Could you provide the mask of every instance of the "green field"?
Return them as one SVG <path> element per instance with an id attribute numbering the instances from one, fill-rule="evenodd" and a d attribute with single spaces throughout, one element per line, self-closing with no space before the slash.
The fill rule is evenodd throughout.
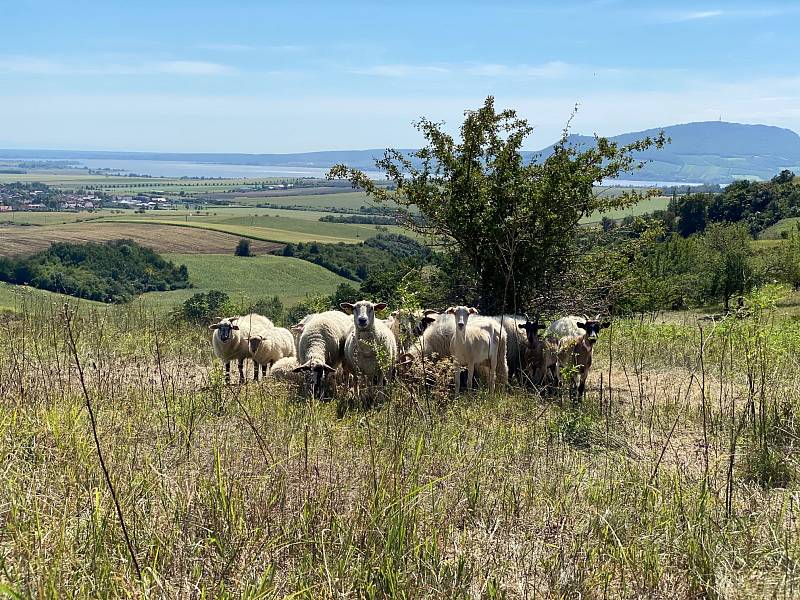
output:
<path id="1" fill-rule="evenodd" d="M 788 232 L 797 232 L 800 224 L 800 217 L 792 217 L 783 219 L 764 230 L 759 237 L 760 240 L 776 240 L 781 239 L 781 233 L 785 231 Z"/>
<path id="2" fill-rule="evenodd" d="M 155 307 L 171 307 L 185 300 L 195 293 L 208 291 L 213 289 L 226 292 L 232 300 L 247 304 L 266 297 L 277 295 L 286 306 L 292 305 L 305 298 L 306 294 L 331 294 L 340 283 L 354 283 L 314 264 L 298 259 L 268 255 L 256 257 L 237 257 L 230 255 L 165 254 L 164 257 L 176 264 L 186 264 L 194 288 L 167 292 L 152 292 L 143 295 L 140 301 Z"/>
<path id="3" fill-rule="evenodd" d="M 204 217 L 181 220 L 143 218 L 129 217 L 114 217 L 103 219 L 103 222 L 114 223 L 145 224 L 156 224 L 205 229 L 266 241 L 290 243 L 316 241 L 326 243 L 356 243 L 375 235 L 381 231 L 370 225 L 356 225 L 314 222 L 306 219 L 298 219 L 267 217 L 261 217 L 263 225 L 243 225 L 226 221 L 216 222 Z M 265 226 L 268 222 L 272 227 Z"/>
<path id="4" fill-rule="evenodd" d="M 4 282 L 0 282 L 0 311 L 9 310 L 17 312 L 25 310 L 32 305 L 38 305 L 43 302 L 57 306 L 62 306 L 65 302 L 74 303 L 78 303 L 82 305 L 99 307 L 106 306 L 101 303 L 38 289 L 26 286 L 13 285 Z"/>
<path id="5" fill-rule="evenodd" d="M 0 215 L 0 223 L 9 223 L 19 225 L 29 224 L 30 225 L 54 225 L 96 220 L 102 217 L 124 214 L 122 211 L 108 210 L 100 210 L 92 212 L 86 211 L 75 212 L 63 211 L 41 212 L 15 211 L 8 213 L 4 213 Z"/>
<path id="6" fill-rule="evenodd" d="M 603 217 L 608 217 L 615 220 L 620 220 L 627 216 L 639 216 L 653 212 L 657 210 L 663 210 L 667 208 L 670 198 L 665 196 L 659 196 L 644 200 L 628 208 L 613 210 L 602 213 L 597 212 L 581 221 L 584 223 L 599 223 Z"/>

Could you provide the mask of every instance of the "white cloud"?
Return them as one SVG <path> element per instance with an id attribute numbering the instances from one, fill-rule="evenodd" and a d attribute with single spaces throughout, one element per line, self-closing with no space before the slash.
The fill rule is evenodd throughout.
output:
<path id="1" fill-rule="evenodd" d="M 159 72 L 184 75 L 214 75 L 229 74 L 235 71 L 232 67 L 225 65 L 216 63 L 200 61 L 167 61 L 153 64 L 152 68 Z"/>
<path id="2" fill-rule="evenodd" d="M 720 10 L 709 10 L 707 11 L 693 11 L 676 14 L 673 18 L 674 22 L 679 22 L 699 20 L 712 18 L 721 16 L 726 13 Z"/>
<path id="3" fill-rule="evenodd" d="M 489 77 L 511 77 L 553 79 L 563 78 L 568 75 L 572 68 L 569 64 L 559 61 L 553 61 L 538 65 L 517 64 L 513 65 L 484 63 L 464 68 L 464 74 Z"/>
<path id="4" fill-rule="evenodd" d="M 236 69 L 228 65 L 203 61 L 181 60 L 146 62 L 126 62 L 122 63 L 108 62 L 96 62 L 92 63 L 73 61 L 66 61 L 40 57 L 13 55 L 0 56 L 0 72 L 34 75 L 125 75 L 153 74 L 158 73 L 181 75 L 223 75 L 235 73 Z"/>
<path id="5" fill-rule="evenodd" d="M 451 72 L 450 68 L 436 65 L 420 65 L 398 64 L 385 64 L 353 69 L 351 72 L 356 74 L 363 75 L 396 78 L 421 77 L 435 75 L 447 74 Z"/>
<path id="6" fill-rule="evenodd" d="M 363 67 L 351 70 L 351 72 L 360 75 L 396 78 L 418 78 L 434 76 L 451 75 L 490 78 L 512 78 L 516 77 L 529 78 L 554 79 L 565 77 L 572 68 L 566 63 L 558 61 L 553 61 L 539 65 L 486 63 L 448 64 L 386 64 Z"/>
<path id="7" fill-rule="evenodd" d="M 395 94 L 385 97 L 378 94 L 326 95 L 208 95 L 148 93 L 41 95 L 0 95 L 0 114 L 14 115 L 3 124 L 1 145 L 9 147 L 48 147 L 167 151 L 294 152 L 328 149 L 399 147 L 414 147 L 422 141 L 409 123 L 421 116 L 446 123 L 447 130 L 455 133 L 462 121 L 464 108 L 480 108 L 486 95 L 477 90 L 461 95 Z M 514 108 L 536 128 L 525 147 L 536 150 L 556 141 L 576 101 L 581 104 L 571 129 L 577 133 L 609 135 L 691 121 L 718 120 L 775 125 L 800 131 L 800 77 L 758 79 L 733 83 L 699 79 L 684 89 L 671 91 L 630 90 L 535 93 L 518 93 L 513 86 L 495 92 L 497 108 Z"/>

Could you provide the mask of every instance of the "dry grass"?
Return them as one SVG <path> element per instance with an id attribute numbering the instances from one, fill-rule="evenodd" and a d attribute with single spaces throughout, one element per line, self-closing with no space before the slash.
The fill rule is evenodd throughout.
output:
<path id="1" fill-rule="evenodd" d="M 56 226 L 0 226 L 0 256 L 16 256 L 30 254 L 46 249 L 54 242 L 96 242 L 124 238 L 132 239 L 159 252 L 172 253 L 213 254 L 232 254 L 239 240 L 238 236 L 211 230 L 163 225 L 143 224 L 96 223 L 87 222 L 78 224 L 68 224 Z M 251 240 L 251 251 L 257 254 L 261 254 L 282 246 L 276 243 Z"/>
<path id="2" fill-rule="evenodd" d="M 581 407 L 521 390 L 453 399 L 448 389 L 395 386 L 387 403 L 359 410 L 340 402 L 308 403 L 277 383 L 226 387 L 210 356 L 204 329 L 156 322 L 144 311 L 84 312 L 75 322 L 78 351 L 98 417 L 99 438 L 143 574 L 136 576 L 94 448 L 75 363 L 69 356 L 62 317 L 52 308 L 33 304 L 22 319 L 0 329 L 0 450 L 5 458 L 0 490 L 0 589 L 26 597 L 390 597 L 394 598 L 509 597 L 576 598 L 797 597 L 800 540 L 795 512 L 795 416 L 800 397 L 794 338 L 766 320 L 730 324 L 713 332 L 675 325 L 620 322 L 602 336 L 587 398 Z M 754 477 L 762 441 L 774 456 L 772 474 L 790 473 L 780 484 Z"/>

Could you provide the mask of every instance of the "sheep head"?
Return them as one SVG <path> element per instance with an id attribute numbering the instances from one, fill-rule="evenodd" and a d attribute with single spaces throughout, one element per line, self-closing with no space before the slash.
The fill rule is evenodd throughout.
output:
<path id="1" fill-rule="evenodd" d="M 478 314 L 478 310 L 473 307 L 458 306 L 454 307 L 449 307 L 445 313 L 454 315 L 456 323 L 457 329 L 461 331 L 465 330 L 469 315 Z"/>
<path id="2" fill-rule="evenodd" d="M 233 323 L 232 324 L 233 319 L 227 320 L 223 319 L 218 323 L 210 325 L 209 330 L 215 331 L 222 342 L 228 342 L 232 336 L 232 331 L 239 330 L 239 326 Z"/>
<path id="3" fill-rule="evenodd" d="M 383 310 L 387 307 L 387 303 L 379 303 L 375 304 L 366 300 L 361 300 L 354 304 L 346 303 L 339 304 L 344 312 L 353 315 L 354 323 L 357 330 L 367 330 L 372 328 L 374 324 L 375 313 Z"/>
<path id="4" fill-rule="evenodd" d="M 610 322 L 600 320 L 600 316 L 599 314 L 593 319 L 589 319 L 585 314 L 584 316 L 585 322 L 578 322 L 577 327 L 585 331 L 584 337 L 589 345 L 593 345 L 597 340 L 601 330 L 610 326 Z"/>

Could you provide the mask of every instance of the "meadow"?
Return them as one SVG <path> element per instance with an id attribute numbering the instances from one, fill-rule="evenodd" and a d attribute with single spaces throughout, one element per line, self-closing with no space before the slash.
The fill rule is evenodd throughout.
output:
<path id="1" fill-rule="evenodd" d="M 166 292 L 152 292 L 142 295 L 139 301 L 146 306 L 167 307 L 173 306 L 189 298 L 192 294 L 214 290 L 225 291 L 234 302 L 245 306 L 267 297 L 278 296 L 285 305 L 290 306 L 304 299 L 307 295 L 332 294 L 340 283 L 354 283 L 315 264 L 298 259 L 268 255 L 252 257 L 238 257 L 227 255 L 203 254 L 163 254 L 164 258 L 173 261 L 176 265 L 185 264 L 188 268 L 193 288 Z"/>
<path id="2" fill-rule="evenodd" d="M 0 449 L 5 457 L 0 492 L 2 566 L 0 590 L 11 597 L 423 598 L 556 598 L 797 597 L 800 545 L 796 512 L 798 407 L 797 329 L 784 326 L 761 297 L 748 318 L 714 323 L 681 318 L 619 320 L 600 337 L 587 397 L 581 406 L 519 388 L 453 399 L 451 390 L 395 382 L 386 401 L 366 409 L 338 400 L 322 403 L 298 400 L 294 390 L 273 382 L 226 387 L 209 350 L 207 329 L 160 319 L 137 306 L 98 311 L 85 304 L 73 312 L 35 302 L 0 330 Z"/>

